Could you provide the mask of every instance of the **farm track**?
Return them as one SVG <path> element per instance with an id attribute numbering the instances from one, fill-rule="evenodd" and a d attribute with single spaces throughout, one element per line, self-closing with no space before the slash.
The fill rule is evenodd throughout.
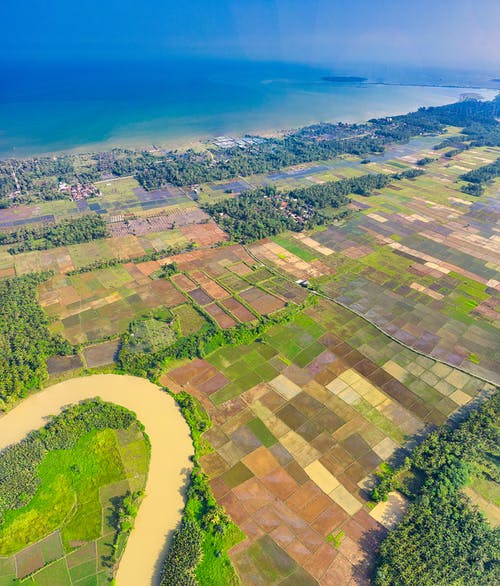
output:
<path id="1" fill-rule="evenodd" d="M 380 332 L 403 347 L 417 354 L 439 363 L 440 363 L 462 372 L 479 380 L 497 387 L 498 383 L 488 378 L 469 371 L 459 366 L 450 363 L 444 360 L 424 352 L 413 347 L 398 339 L 361 313 L 351 307 L 332 297 L 320 291 L 310 289 L 310 292 L 314 294 L 330 301 L 354 314 L 368 323 Z M 252 252 L 246 245 L 242 245 L 245 250 L 254 260 L 262 265 L 271 272 L 279 276 L 289 282 L 295 284 L 295 280 L 288 275 L 281 272 L 273 266 L 268 264 Z"/>

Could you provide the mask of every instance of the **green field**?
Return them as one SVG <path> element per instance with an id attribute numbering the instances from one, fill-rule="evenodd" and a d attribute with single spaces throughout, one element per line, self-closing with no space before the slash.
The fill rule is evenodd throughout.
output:
<path id="1" fill-rule="evenodd" d="M 35 471 L 40 481 L 35 493 L 22 507 L 5 511 L 0 526 L 0 585 L 5 586 L 16 583 L 17 577 L 23 585 L 104 584 L 109 583 L 115 565 L 122 554 L 127 534 L 120 532 L 117 512 L 127 495 L 144 489 L 149 459 L 149 446 L 137 423 L 133 423 L 128 429 L 109 429 L 94 430 L 84 433 L 71 448 L 48 450 Z"/>

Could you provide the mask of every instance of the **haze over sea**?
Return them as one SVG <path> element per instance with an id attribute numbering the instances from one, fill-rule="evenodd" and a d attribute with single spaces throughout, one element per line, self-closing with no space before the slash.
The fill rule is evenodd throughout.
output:
<path id="1" fill-rule="evenodd" d="M 491 81 L 487 76 L 471 77 L 434 71 L 398 72 L 353 70 L 343 71 L 281 63 L 230 61 L 181 60 L 158 62 L 120 62 L 92 64 L 18 63 L 0 64 L 2 87 L 0 94 L 0 157 L 37 155 L 67 150 L 95 150 L 121 146 L 149 147 L 153 145 L 176 146 L 195 140 L 221 135 L 267 132 L 323 121 L 357 122 L 375 117 L 405 113 L 421 106 L 438 105 L 455 101 L 465 92 L 475 92 L 489 99 L 497 93 L 494 89 L 471 90 L 468 86 L 485 87 Z M 322 81 L 322 75 L 349 74 L 365 75 L 371 83 L 334 83 Z M 429 84 L 439 84 L 457 87 L 436 87 Z M 425 85 L 396 85 L 405 83 Z"/>

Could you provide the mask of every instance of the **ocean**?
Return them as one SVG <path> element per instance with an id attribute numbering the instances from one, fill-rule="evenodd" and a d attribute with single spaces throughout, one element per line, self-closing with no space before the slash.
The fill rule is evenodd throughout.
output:
<path id="1" fill-rule="evenodd" d="M 399 77 L 369 76 L 370 83 L 334 83 L 321 80 L 323 76 L 332 74 L 331 69 L 283 63 L 184 60 L 156 62 L 44 64 L 0 64 L 0 157 L 20 157 L 68 151 L 102 150 L 117 146 L 128 147 L 175 146 L 215 136 L 267 133 L 325 121 L 357 122 L 380 116 L 405 113 L 421 106 L 439 105 L 455 101 L 465 92 L 474 92 L 491 99 L 497 90 L 460 87 L 436 87 L 420 85 L 397 85 Z M 432 83 L 432 76 L 421 73 L 415 76 L 405 74 L 404 83 Z M 446 83 L 446 77 L 440 74 L 439 83 Z"/>

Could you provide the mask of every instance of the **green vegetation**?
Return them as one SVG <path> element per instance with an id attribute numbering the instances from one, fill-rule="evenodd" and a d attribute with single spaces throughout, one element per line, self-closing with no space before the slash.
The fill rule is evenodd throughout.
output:
<path id="1" fill-rule="evenodd" d="M 155 352 L 138 352 L 131 338 L 130 331 L 123 335 L 119 358 L 119 366 L 126 372 L 138 376 L 142 376 L 155 379 L 161 370 L 165 368 L 169 360 L 189 359 L 206 356 L 217 349 L 227 345 L 232 346 L 251 343 L 273 325 L 288 322 L 300 310 L 300 306 L 289 306 L 282 311 L 267 317 L 262 316 L 256 324 L 238 324 L 234 327 L 226 330 L 221 330 L 212 319 L 207 317 L 207 322 L 202 328 L 186 336 L 181 337 L 174 343 Z"/>
<path id="2" fill-rule="evenodd" d="M 201 436 L 211 425 L 209 418 L 201 405 L 189 394 L 183 392 L 174 396 L 190 427 L 195 449 L 194 464 L 187 496 L 187 501 L 181 526 L 174 535 L 170 549 L 164 562 L 161 579 L 162 586 L 193 586 L 200 584 L 211 586 L 222 584 L 230 586 L 239 584 L 239 580 L 228 557 L 228 550 L 244 537 L 242 533 L 226 514 L 223 508 L 217 504 L 209 486 L 207 477 L 201 470 L 199 458 L 207 448 Z"/>
<path id="3" fill-rule="evenodd" d="M 172 326 L 171 322 L 153 318 L 148 318 L 131 323 L 129 331 L 130 333 L 129 341 L 131 352 L 144 352 L 142 353 L 156 352 L 173 344 L 177 338 L 176 333 Z"/>
<path id="4" fill-rule="evenodd" d="M 417 160 L 416 164 L 419 166 L 426 166 L 436 160 L 435 159 L 431 157 L 424 157 L 418 160 Z"/>
<path id="5" fill-rule="evenodd" d="M 44 250 L 60 246 L 86 242 L 107 237 L 108 233 L 106 221 L 100 216 L 96 214 L 89 214 L 73 219 L 63 220 L 57 224 L 38 227 L 26 227 L 13 232 L 0 234 L 0 245 L 15 244 L 8 249 L 8 253 L 15 254 L 35 250 Z"/>
<path id="6" fill-rule="evenodd" d="M 471 195 L 480 196 L 484 191 L 484 185 L 496 178 L 500 177 L 500 157 L 497 160 L 490 164 L 488 164 L 466 173 L 460 176 L 460 179 L 467 182 L 461 189 L 462 191 Z"/>
<path id="7" fill-rule="evenodd" d="M 68 342 L 59 336 L 52 335 L 48 329 L 48 320 L 37 301 L 37 286 L 51 275 L 46 274 L 32 274 L 22 277 L 0 281 L 0 409 L 9 402 L 21 396 L 28 391 L 37 388 L 47 378 L 46 359 L 52 355 L 72 353 L 72 347 Z"/>
<path id="8" fill-rule="evenodd" d="M 373 495 L 375 500 L 383 500 L 390 490 L 399 489 L 412 500 L 407 515 L 382 543 L 375 581 L 376 586 L 433 586 L 437 584 L 463 584 L 479 586 L 498 584 L 500 577 L 500 530 L 490 528 L 482 513 L 474 508 L 461 490 L 469 481 L 472 473 L 497 483 L 499 478 L 499 417 L 500 395 L 497 393 L 456 428 L 444 427 L 432 433 L 417 447 L 401 469 L 385 474 Z"/>
<path id="9" fill-rule="evenodd" d="M 86 155 L 63 155 L 58 157 L 49 156 L 29 159 L 14 159 L 6 161 L 0 161 L 0 206 L 3 202 L 8 206 L 8 201 L 1 198 L 10 195 L 10 202 L 15 204 L 22 203 L 28 203 L 33 201 L 63 199 L 67 198 L 68 194 L 59 190 L 59 182 L 64 182 L 68 184 L 82 183 L 86 184 L 95 181 L 99 178 L 99 170 L 94 160 Z"/>
<path id="10" fill-rule="evenodd" d="M 133 413 L 121 407 L 97 400 L 90 400 L 71 407 L 52 419 L 45 427 L 33 432 L 24 440 L 0 452 L 0 557 L 16 554 L 31 544 L 41 551 L 43 560 L 33 564 L 28 572 L 18 567 L 19 577 L 38 570 L 45 564 L 50 564 L 34 577 L 36 584 L 43 584 L 47 573 L 47 583 L 56 584 L 58 570 L 69 572 L 73 581 L 99 573 L 105 583 L 111 580 L 114 566 L 121 556 L 141 499 L 149 460 L 149 443 Z M 95 546 L 89 549 L 87 544 L 96 543 L 99 557 L 96 561 Z M 4 574 L 0 570 L 0 583 Z"/>
<path id="11" fill-rule="evenodd" d="M 98 487 L 121 480 L 123 476 L 123 470 L 117 449 L 115 433 L 109 429 L 98 432 L 87 432 L 72 448 L 54 450 L 46 454 L 36 470 L 39 486 L 35 495 L 24 494 L 20 497 L 27 500 L 27 505 L 5 513 L 0 530 L 0 551 L 2 555 L 10 555 L 41 539 L 63 525 L 63 541 L 67 547 L 71 542 L 79 540 L 89 541 L 99 538 L 101 529 L 101 508 Z M 76 512 L 72 510 L 78 502 L 79 506 Z M 65 521 L 71 515 L 71 521 Z"/>
<path id="12" fill-rule="evenodd" d="M 372 190 L 382 188 L 390 182 L 386 175 L 370 175 L 292 190 L 288 192 L 279 192 L 273 185 L 243 193 L 237 197 L 206 206 L 206 210 L 236 241 L 247 242 L 274 235 L 286 230 L 299 231 L 321 225 L 346 216 L 350 213 L 346 210 L 333 214 L 327 214 L 324 208 L 338 208 L 349 203 L 348 194 L 353 193 L 368 195 Z"/>
<path id="13" fill-rule="evenodd" d="M 23 506 L 33 497 L 41 482 L 38 472 L 38 467 L 46 455 L 53 450 L 64 450 L 73 448 L 81 436 L 93 430 L 128 428 L 134 420 L 133 414 L 125 409 L 96 400 L 82 403 L 67 410 L 53 419 L 42 429 L 29 435 L 25 440 L 13 446 L 6 448 L 0 455 L 1 468 L 2 472 L 0 479 L 0 520 L 8 510 L 15 510 Z"/>
<path id="14" fill-rule="evenodd" d="M 177 263 L 173 262 L 172 263 L 168 263 L 162 266 L 160 270 L 152 274 L 151 277 L 154 279 L 160 279 L 164 278 L 165 279 L 179 272 L 179 269 Z"/>
<path id="15" fill-rule="evenodd" d="M 339 533 L 333 534 L 333 533 L 327 536 L 326 540 L 327 542 L 332 544 L 332 545 L 337 548 L 341 546 L 342 540 L 344 536 L 344 532 L 342 531 L 337 532 Z"/>

